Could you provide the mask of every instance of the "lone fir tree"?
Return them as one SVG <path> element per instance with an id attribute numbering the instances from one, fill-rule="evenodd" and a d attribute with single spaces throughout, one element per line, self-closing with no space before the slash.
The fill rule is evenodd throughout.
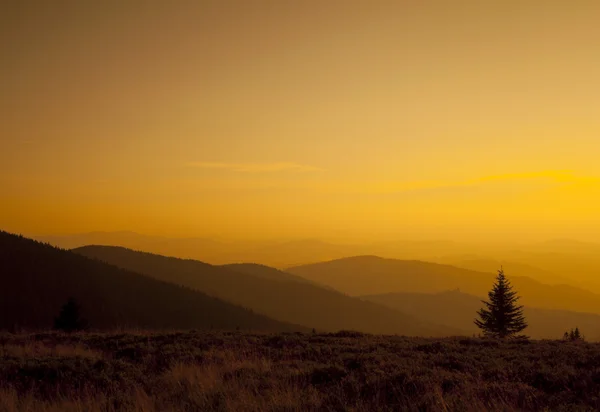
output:
<path id="1" fill-rule="evenodd" d="M 493 289 L 488 294 L 489 301 L 482 301 L 486 306 L 477 312 L 479 319 L 475 319 L 474 323 L 483 331 L 486 336 L 501 338 L 512 337 L 524 330 L 527 326 L 523 313 L 523 306 L 516 305 L 519 298 L 506 277 L 505 277 L 503 269 L 499 269 Z"/>
<path id="2" fill-rule="evenodd" d="M 54 322 L 54 329 L 60 330 L 66 332 L 73 332 L 87 329 L 88 325 L 87 321 L 80 316 L 80 307 L 74 298 L 70 298 L 62 307 L 59 315 Z"/>

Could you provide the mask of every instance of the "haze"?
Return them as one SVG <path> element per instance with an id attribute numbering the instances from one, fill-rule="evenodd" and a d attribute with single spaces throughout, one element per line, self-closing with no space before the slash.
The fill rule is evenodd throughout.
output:
<path id="1" fill-rule="evenodd" d="M 600 4 L 595 1 L 457 1 L 302 1 L 90 2 L 5 1 L 0 7 L 0 226 L 5 230 L 33 235 L 129 230 L 150 235 L 262 239 L 327 238 L 349 243 L 390 239 L 450 239 L 464 241 L 530 241 L 557 238 L 592 240 L 600 225 L 600 76 Z"/>

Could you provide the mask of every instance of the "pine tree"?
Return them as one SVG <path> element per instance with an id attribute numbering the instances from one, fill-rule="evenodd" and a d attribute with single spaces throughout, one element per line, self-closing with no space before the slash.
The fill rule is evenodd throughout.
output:
<path id="1" fill-rule="evenodd" d="M 87 321 L 80 316 L 80 307 L 76 301 L 72 298 L 71 297 L 62 307 L 59 316 L 55 318 L 54 325 L 55 329 L 67 332 L 81 331 L 87 329 L 88 325 Z"/>
<path id="2" fill-rule="evenodd" d="M 504 270 L 500 269 L 492 289 L 488 294 L 489 301 L 481 301 L 486 306 L 477 312 L 479 319 L 475 319 L 474 323 L 482 330 L 486 336 L 501 338 L 511 337 L 524 330 L 527 326 L 523 313 L 523 307 L 516 304 L 519 298 L 504 274 Z"/>
<path id="3" fill-rule="evenodd" d="M 565 340 L 572 341 L 583 341 L 586 339 L 585 338 L 581 333 L 578 328 L 577 326 L 574 330 L 572 328 L 570 332 L 565 332 L 564 337 Z"/>

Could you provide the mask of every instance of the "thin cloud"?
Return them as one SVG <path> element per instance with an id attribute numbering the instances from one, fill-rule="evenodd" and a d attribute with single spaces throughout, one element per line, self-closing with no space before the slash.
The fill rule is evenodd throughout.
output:
<path id="1" fill-rule="evenodd" d="M 186 165 L 194 168 L 209 169 L 222 170 L 247 173 L 266 173 L 290 171 L 295 172 L 308 172 L 323 171 L 324 169 L 318 167 L 288 162 L 264 163 L 233 163 L 211 162 L 191 162 Z"/>

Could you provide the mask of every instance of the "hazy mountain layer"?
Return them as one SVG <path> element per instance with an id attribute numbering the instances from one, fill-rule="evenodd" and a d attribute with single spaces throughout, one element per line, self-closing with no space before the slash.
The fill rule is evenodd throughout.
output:
<path id="1" fill-rule="evenodd" d="M 600 293 L 600 282 L 597 275 L 600 271 L 600 244 L 567 240 L 558 240 L 534 243 L 503 242 L 499 243 L 466 243 L 447 241 L 386 241 L 352 244 L 338 244 L 315 239 L 288 241 L 239 241 L 216 238 L 172 238 L 142 235 L 132 232 L 93 232 L 81 234 L 60 236 L 44 236 L 36 239 L 69 249 L 89 245 L 119 246 L 164 255 L 198 260 L 217 265 L 245 262 L 253 262 L 280 268 L 285 268 L 354 256 L 371 255 L 394 259 L 426 261 L 447 264 L 477 271 L 494 272 L 501 263 L 512 276 L 526 276 L 546 284 L 568 284 Z"/>
<path id="2" fill-rule="evenodd" d="M 371 295 L 398 292 L 436 293 L 459 288 L 463 292 L 477 296 L 486 296 L 494 281 L 495 273 L 478 272 L 446 265 L 417 261 L 387 259 L 371 256 L 361 256 L 302 266 L 287 269 L 289 272 L 306 278 L 313 281 L 325 284 L 350 295 Z M 600 313 L 600 296 L 583 289 L 566 285 L 547 285 L 526 277 L 512 276 L 510 272 L 505 272 L 522 298 L 522 303 L 529 306 L 547 309 L 559 309 L 593 313 Z"/>
<path id="3" fill-rule="evenodd" d="M 74 250 L 86 256 L 97 258 L 117 266 L 192 288 L 244 306 L 277 319 L 322 330 L 350 329 L 374 333 L 394 333 L 408 335 L 436 336 L 462 333 L 458 330 L 427 323 L 380 305 L 347 296 L 341 293 L 317 286 L 307 282 L 290 281 L 290 274 L 280 273 L 282 280 L 273 280 L 275 269 L 254 265 L 244 265 L 226 269 L 197 261 L 172 258 L 115 247 L 90 246 Z"/>
<path id="4" fill-rule="evenodd" d="M 448 291 L 436 294 L 404 293 L 394 293 L 379 295 L 364 296 L 363 299 L 382 304 L 429 321 L 433 321 L 474 333 L 480 332 L 473 322 L 477 312 L 483 305 L 480 298 L 456 291 Z M 524 333 L 536 339 L 560 339 L 564 332 L 577 327 L 585 334 L 587 339 L 596 341 L 600 340 L 600 315 L 595 314 L 524 307 L 524 313 L 529 326 Z"/>
<path id="5" fill-rule="evenodd" d="M 0 231 L 0 277 L 2 284 L 0 291 L 0 329 L 11 328 L 43 329 L 52 327 L 54 318 L 59 312 L 62 305 L 72 296 L 82 305 L 82 313 L 93 329 L 111 329 L 125 327 L 152 329 L 232 329 L 236 328 L 275 331 L 303 330 L 299 327 L 282 323 L 196 291 L 125 270 L 67 251 Z"/>
<path id="6" fill-rule="evenodd" d="M 447 264 L 461 268 L 481 272 L 493 273 L 502 266 L 506 272 L 514 276 L 523 276 L 528 277 L 545 284 L 570 284 L 583 287 L 578 281 L 526 264 L 522 263 L 484 258 L 473 258 L 463 259 L 459 257 L 448 257 L 441 259 L 435 263 Z"/>
<path id="7" fill-rule="evenodd" d="M 299 276 L 298 276 L 265 265 L 259 264 L 239 263 L 237 264 L 233 264 L 221 265 L 220 267 L 226 270 L 242 273 L 265 279 L 283 282 L 293 282 L 305 284 L 311 284 L 324 287 Z"/>

